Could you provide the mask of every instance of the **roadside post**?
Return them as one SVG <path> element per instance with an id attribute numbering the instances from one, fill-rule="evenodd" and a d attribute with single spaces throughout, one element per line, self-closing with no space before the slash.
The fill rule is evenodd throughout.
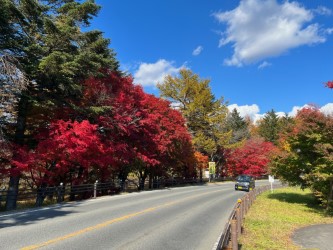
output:
<path id="1" fill-rule="evenodd" d="M 96 182 L 94 184 L 94 198 L 98 197 L 97 196 L 97 188 L 98 180 L 96 180 Z"/>
<path id="2" fill-rule="evenodd" d="M 64 197 L 63 192 L 64 194 L 64 188 L 63 183 L 59 183 L 61 184 L 57 187 L 56 192 L 57 190 L 57 203 L 60 203 L 64 201 Z"/>
<path id="3" fill-rule="evenodd" d="M 273 186 L 274 180 L 274 176 L 270 175 L 269 176 L 269 180 L 271 187 L 271 193 L 273 193 Z"/>

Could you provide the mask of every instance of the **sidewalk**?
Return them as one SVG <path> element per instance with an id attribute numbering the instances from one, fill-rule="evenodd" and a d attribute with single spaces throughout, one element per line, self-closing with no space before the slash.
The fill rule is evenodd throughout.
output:
<path id="1" fill-rule="evenodd" d="M 319 225 L 315 225 L 304 227 L 295 231 L 291 239 L 295 242 L 294 243 L 302 247 L 302 249 L 313 249 L 328 250 L 332 250 L 333 248 L 333 224 L 317 224 Z"/>

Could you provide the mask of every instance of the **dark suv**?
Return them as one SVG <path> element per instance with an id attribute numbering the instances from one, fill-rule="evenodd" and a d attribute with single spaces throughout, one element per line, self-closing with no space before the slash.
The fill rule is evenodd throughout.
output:
<path id="1" fill-rule="evenodd" d="M 255 181 L 253 177 L 248 175 L 240 175 L 236 178 L 235 189 L 236 190 L 242 190 L 249 191 L 255 188 Z"/>

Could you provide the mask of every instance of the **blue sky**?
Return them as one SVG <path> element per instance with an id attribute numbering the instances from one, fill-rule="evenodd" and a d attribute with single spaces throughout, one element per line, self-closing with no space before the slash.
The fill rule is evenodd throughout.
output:
<path id="1" fill-rule="evenodd" d="M 324 82 L 333 79 L 333 0 L 306 0 L 292 1 L 270 0 L 161 0 L 157 1 L 149 0 L 96 0 L 102 7 L 100 14 L 94 19 L 92 27 L 104 31 L 106 37 L 111 39 L 111 46 L 115 51 L 123 69 L 131 73 L 134 77 L 135 82 L 143 85 L 146 92 L 158 95 L 158 91 L 155 86 L 167 74 L 177 75 L 178 70 L 183 67 L 187 67 L 202 78 L 211 79 L 211 88 L 216 98 L 224 97 L 231 107 L 237 107 L 242 115 L 249 115 L 255 119 L 273 108 L 277 112 L 289 113 L 307 104 L 316 104 L 326 112 L 333 112 L 333 92 L 324 87 Z"/>

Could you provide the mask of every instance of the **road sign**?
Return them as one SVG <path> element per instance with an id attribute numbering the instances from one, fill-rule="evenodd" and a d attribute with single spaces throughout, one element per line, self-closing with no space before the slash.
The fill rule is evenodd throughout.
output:
<path id="1" fill-rule="evenodd" d="M 274 182 L 274 176 L 270 175 L 269 176 L 269 182 L 272 183 Z"/>
<path id="2" fill-rule="evenodd" d="M 209 182 L 214 179 L 216 170 L 216 163 L 214 162 L 209 162 Z"/>
<path id="3" fill-rule="evenodd" d="M 211 174 L 215 174 L 216 168 L 216 163 L 214 162 L 209 162 L 209 173 Z"/>

